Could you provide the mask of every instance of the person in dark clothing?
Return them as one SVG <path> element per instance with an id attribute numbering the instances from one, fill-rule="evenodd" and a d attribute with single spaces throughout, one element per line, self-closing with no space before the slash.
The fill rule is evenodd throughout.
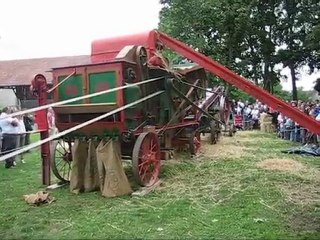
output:
<path id="1" fill-rule="evenodd" d="M 27 131 L 25 138 L 25 145 L 29 145 L 30 143 L 30 133 L 27 133 L 33 130 L 33 127 L 32 127 L 34 123 L 34 121 L 31 115 L 29 115 L 25 114 L 23 117 L 24 124 L 26 129 L 26 133 Z"/>

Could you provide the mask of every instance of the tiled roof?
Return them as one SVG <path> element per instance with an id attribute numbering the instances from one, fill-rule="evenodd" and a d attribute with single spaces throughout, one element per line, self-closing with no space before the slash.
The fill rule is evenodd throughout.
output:
<path id="1" fill-rule="evenodd" d="M 83 65 L 91 63 L 89 55 L 81 55 L 79 56 L 71 56 L 48 58 L 26 59 L 16 60 L 12 60 L 0 61 L 0 87 L 5 87 L 26 85 L 30 85 L 31 81 L 36 74 L 43 74 L 47 79 L 48 83 L 52 83 L 52 75 L 49 71 L 53 68 L 59 67 L 79 65 Z"/>

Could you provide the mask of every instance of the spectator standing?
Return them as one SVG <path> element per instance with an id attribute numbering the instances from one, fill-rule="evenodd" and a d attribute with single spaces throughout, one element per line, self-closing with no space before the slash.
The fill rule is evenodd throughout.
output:
<path id="1" fill-rule="evenodd" d="M 23 116 L 19 116 L 17 117 L 18 121 L 18 136 L 19 140 L 17 141 L 18 143 L 17 149 L 18 147 L 19 149 L 25 146 L 25 142 L 26 130 L 25 125 L 23 120 Z M 24 162 L 24 158 L 23 154 L 20 154 L 19 156 L 22 163 L 26 163 Z"/>
<path id="2" fill-rule="evenodd" d="M 28 114 L 24 114 L 26 115 L 23 115 L 23 120 L 25 127 L 26 132 L 25 139 L 25 145 L 29 145 L 30 143 L 30 134 L 29 132 L 33 130 L 34 119 L 33 119 L 32 115 Z"/>
<path id="3" fill-rule="evenodd" d="M 316 121 L 320 121 L 320 111 L 316 117 Z M 317 142 L 319 145 L 320 141 L 320 135 L 317 135 Z"/>
<path id="4" fill-rule="evenodd" d="M 292 141 L 294 140 L 294 124 L 293 120 L 287 117 L 285 117 L 285 139 Z"/>
<path id="5" fill-rule="evenodd" d="M 284 138 L 285 126 L 284 127 L 285 119 L 284 117 L 280 112 L 277 118 L 278 125 L 279 137 L 283 139 Z"/>
<path id="6" fill-rule="evenodd" d="M 258 127 L 260 116 L 260 112 L 258 106 L 255 106 L 252 111 L 251 114 L 252 119 L 253 123 L 253 127 L 256 128 Z"/>
<path id="7" fill-rule="evenodd" d="M 2 135 L 3 139 L 2 144 L 2 153 L 8 154 L 8 153 L 12 152 L 16 148 L 16 144 L 17 140 L 16 134 L 18 126 L 18 121 L 12 117 L 8 117 L 10 110 L 7 106 L 2 111 L 1 115 L 0 116 L 0 126 L 2 130 Z M 14 167 L 16 165 L 15 162 L 14 157 L 13 157 L 6 159 L 5 168 L 9 169 L 10 168 Z"/>
<path id="8" fill-rule="evenodd" d="M 57 130 L 55 124 L 55 116 L 54 112 L 52 108 L 50 108 L 48 109 L 47 118 L 48 124 L 49 134 L 50 136 L 56 134 Z"/>
<path id="9" fill-rule="evenodd" d="M 16 143 L 15 150 L 18 149 L 19 149 L 20 145 L 20 136 L 19 132 L 20 130 L 19 123 L 19 119 L 18 117 L 14 117 L 14 118 L 17 123 L 17 127 L 13 129 L 16 131 L 14 132 L 16 139 Z M 19 110 L 15 107 L 11 107 L 9 111 L 10 114 L 17 112 Z M 14 161 L 16 164 L 18 156 L 15 156 L 14 159 L 15 159 Z"/>
<path id="10" fill-rule="evenodd" d="M 251 127 L 250 128 L 251 124 L 250 125 L 251 118 L 251 114 L 252 110 L 250 105 L 247 105 L 244 110 L 244 129 L 250 129 Z"/>

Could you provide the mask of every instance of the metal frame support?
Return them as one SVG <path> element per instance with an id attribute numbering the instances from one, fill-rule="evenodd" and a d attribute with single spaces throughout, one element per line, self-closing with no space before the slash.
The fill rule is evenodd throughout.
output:
<path id="1" fill-rule="evenodd" d="M 48 88 L 46 78 L 41 74 L 37 74 L 32 81 L 30 89 L 33 93 L 38 99 L 39 106 L 47 105 L 48 103 L 47 98 L 48 100 L 48 91 L 47 93 Z M 51 171 L 50 164 L 51 160 L 50 151 L 50 141 L 45 143 L 41 144 L 42 171 L 42 184 L 48 186 L 51 184 Z M 47 117 L 47 108 L 36 112 L 36 122 L 37 122 L 41 140 L 47 139 L 49 137 L 49 133 Z"/>
<path id="2" fill-rule="evenodd" d="M 275 110 L 280 112 L 297 122 L 302 126 L 306 128 L 310 131 L 316 134 L 320 134 L 320 122 L 319 122 L 295 108 L 294 107 L 269 93 L 248 80 L 240 76 L 234 72 L 215 61 L 196 51 L 190 47 L 183 43 L 163 33 L 156 31 L 154 31 L 157 36 L 158 40 L 160 41 L 167 47 L 198 64 L 203 67 L 208 71 L 214 74 L 229 83 L 233 85 L 254 97 L 258 99 L 265 104 L 271 107 Z"/>

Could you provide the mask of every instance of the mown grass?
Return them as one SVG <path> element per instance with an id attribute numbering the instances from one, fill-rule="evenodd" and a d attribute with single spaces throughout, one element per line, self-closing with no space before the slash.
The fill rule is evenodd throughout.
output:
<path id="1" fill-rule="evenodd" d="M 50 192 L 58 200 L 52 204 L 36 207 L 27 205 L 21 196 L 43 189 L 41 185 L 40 159 L 39 152 L 35 151 L 26 156 L 26 163 L 9 170 L 0 167 L 0 202 L 0 239 L 131 239 L 135 238 L 144 239 L 203 239 L 207 238 L 214 239 L 320 239 L 320 221 L 319 158 L 283 154 L 279 151 L 293 146 L 293 144 L 276 138 L 271 134 L 264 134 L 260 132 L 240 132 L 233 138 L 226 137 L 217 145 L 204 147 L 203 157 L 192 160 L 182 156 L 164 164 L 161 175 L 162 185 L 153 192 L 143 197 L 125 197 L 110 199 L 103 198 L 98 192 L 75 195 L 69 192 L 68 188 L 58 189 Z M 303 169 L 290 169 L 285 171 L 260 168 L 256 164 L 268 159 L 287 159 L 303 164 Z M 225 155 L 221 149 L 225 149 Z"/>

